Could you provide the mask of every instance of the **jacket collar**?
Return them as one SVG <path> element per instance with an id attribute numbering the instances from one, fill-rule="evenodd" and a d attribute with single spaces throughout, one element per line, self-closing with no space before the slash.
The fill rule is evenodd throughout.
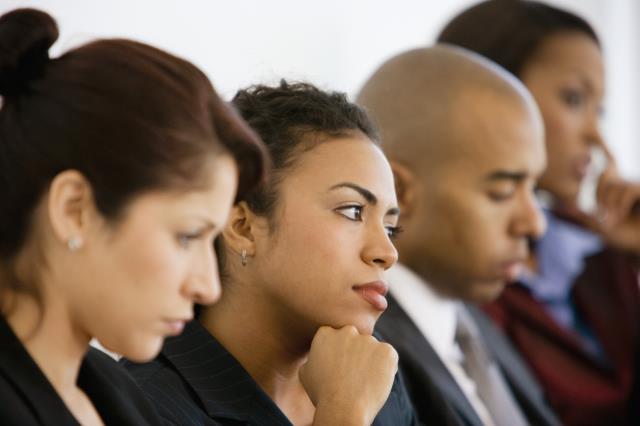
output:
<path id="1" fill-rule="evenodd" d="M 269 417 L 269 424 L 280 424 L 290 426 L 291 423 L 242 366 L 198 321 L 191 321 L 185 328 L 184 332 L 179 336 L 167 339 L 161 354 L 177 371 L 191 388 L 210 417 L 231 419 L 241 422 L 248 422 L 252 420 L 258 424 L 266 422 L 264 416 Z M 258 415 L 262 418 L 253 418 Z"/>
<path id="2" fill-rule="evenodd" d="M 0 347 L 0 373 L 10 382 L 20 395 L 31 407 L 32 411 L 42 425 L 79 425 L 51 384 L 27 351 L 4 318 L 0 315 Z"/>

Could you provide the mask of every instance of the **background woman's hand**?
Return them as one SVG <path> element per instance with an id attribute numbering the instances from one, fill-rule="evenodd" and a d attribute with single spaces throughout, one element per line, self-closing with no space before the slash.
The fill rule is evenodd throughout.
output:
<path id="1" fill-rule="evenodd" d="M 627 181 L 614 176 L 604 175 L 598 186 L 597 196 L 598 202 L 598 217 L 596 229 L 603 237 L 608 244 L 619 249 L 632 252 L 640 255 L 640 183 Z"/>

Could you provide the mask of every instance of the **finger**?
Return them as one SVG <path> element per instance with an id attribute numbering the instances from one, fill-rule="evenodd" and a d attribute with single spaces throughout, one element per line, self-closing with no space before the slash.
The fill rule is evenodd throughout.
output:
<path id="1" fill-rule="evenodd" d="M 640 202 L 640 185 L 632 184 L 626 184 L 623 189 L 618 208 L 624 218 L 628 217 L 632 214 L 632 210 L 635 204 Z"/>
<path id="2" fill-rule="evenodd" d="M 624 184 L 618 181 L 607 181 L 603 187 L 601 198 L 599 201 L 599 210 L 606 215 L 604 223 L 607 226 L 617 223 L 620 219 L 621 214 L 620 209 L 620 204 L 622 200 L 625 188 L 624 189 Z"/>
<path id="3" fill-rule="evenodd" d="M 562 217 L 567 217 L 588 229 L 590 229 L 597 233 L 597 232 L 601 232 L 602 224 L 602 216 L 599 212 L 595 214 L 587 214 L 580 210 L 576 207 L 572 205 L 567 204 L 561 209 L 555 209 L 554 212 L 558 214 Z"/>

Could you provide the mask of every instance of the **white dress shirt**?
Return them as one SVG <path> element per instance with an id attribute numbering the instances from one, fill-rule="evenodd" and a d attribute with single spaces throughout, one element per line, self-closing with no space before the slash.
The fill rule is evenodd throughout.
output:
<path id="1" fill-rule="evenodd" d="M 483 423 L 488 426 L 493 426 L 494 423 L 489 412 L 477 393 L 475 384 L 462 367 L 463 354 L 455 340 L 456 322 L 456 311 L 461 308 L 460 303 L 454 300 L 442 297 L 433 290 L 427 282 L 402 264 L 397 264 L 385 273 L 385 277 L 390 286 L 390 292 L 400 306 L 414 323 L 433 348 L 456 382 Z"/>

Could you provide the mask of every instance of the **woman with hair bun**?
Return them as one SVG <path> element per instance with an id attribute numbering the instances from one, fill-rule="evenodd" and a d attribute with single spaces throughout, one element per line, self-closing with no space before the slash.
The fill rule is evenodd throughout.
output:
<path id="1" fill-rule="evenodd" d="M 0 200 L 0 422 L 4 425 L 131 425 L 160 424 L 158 416 L 120 365 L 88 344 L 95 337 L 105 348 L 139 361 L 151 360 L 158 353 L 166 336 L 179 334 L 193 315 L 193 303 L 208 304 L 217 301 L 220 291 L 213 241 L 225 224 L 233 201 L 262 181 L 267 159 L 261 142 L 236 113 L 218 97 L 205 75 L 190 63 L 148 45 L 122 39 L 96 40 L 50 60 L 48 50 L 59 35 L 55 21 L 47 14 L 33 9 L 19 9 L 0 16 Z"/>

